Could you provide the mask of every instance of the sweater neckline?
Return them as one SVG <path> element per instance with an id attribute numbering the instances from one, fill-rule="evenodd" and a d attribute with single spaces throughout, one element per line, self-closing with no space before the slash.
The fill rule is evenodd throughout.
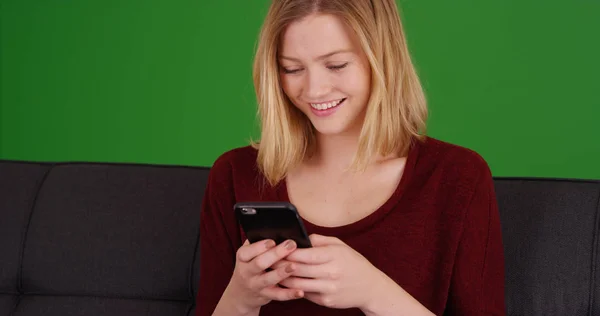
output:
<path id="1" fill-rule="evenodd" d="M 420 143 L 422 141 L 416 140 L 411 143 L 408 153 L 403 173 L 399 182 L 396 188 L 389 198 L 377 209 L 368 215 L 354 222 L 344 225 L 331 227 L 321 226 L 313 223 L 300 216 L 308 233 L 312 233 L 329 236 L 340 237 L 350 234 L 354 234 L 358 232 L 369 228 L 375 223 L 385 217 L 400 201 L 404 194 L 413 175 L 417 160 Z M 278 199 L 286 202 L 290 202 L 286 179 L 283 179 L 277 187 L 276 192 Z"/>

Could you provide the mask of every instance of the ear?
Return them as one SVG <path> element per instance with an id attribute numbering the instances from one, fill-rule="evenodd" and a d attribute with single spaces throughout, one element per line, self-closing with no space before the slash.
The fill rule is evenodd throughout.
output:
<path id="1" fill-rule="evenodd" d="M 309 237 L 311 242 L 313 246 L 318 247 L 318 246 L 337 245 L 343 245 L 346 243 L 344 243 L 339 239 L 335 237 L 326 236 L 315 234 L 311 234 Z"/>

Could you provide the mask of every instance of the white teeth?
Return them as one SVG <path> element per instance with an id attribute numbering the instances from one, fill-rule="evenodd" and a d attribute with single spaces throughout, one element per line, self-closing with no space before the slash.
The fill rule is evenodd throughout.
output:
<path id="1" fill-rule="evenodd" d="M 336 106 L 344 100 L 342 99 L 336 101 L 325 103 L 311 103 L 310 106 L 318 110 L 323 110 L 331 108 Z"/>

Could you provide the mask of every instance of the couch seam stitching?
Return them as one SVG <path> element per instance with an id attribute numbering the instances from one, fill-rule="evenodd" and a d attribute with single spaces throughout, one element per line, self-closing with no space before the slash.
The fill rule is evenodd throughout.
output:
<path id="1" fill-rule="evenodd" d="M 8 314 L 12 316 L 15 314 L 17 307 L 20 303 L 21 299 L 21 295 L 19 295 L 21 294 L 17 295 L 16 299 L 13 305 L 11 312 Z"/>
<path id="2" fill-rule="evenodd" d="M 30 227 L 32 217 L 37 204 L 38 197 L 42 188 L 45 183 L 48 176 L 53 169 L 54 165 L 49 165 L 49 168 L 45 172 L 40 181 L 37 187 L 30 207 L 30 211 L 22 234 L 22 240 L 20 249 L 19 262 L 19 268 L 17 278 L 17 286 L 18 298 L 16 303 L 11 314 L 12 316 L 15 312 L 21 297 L 23 294 L 22 277 L 25 248 Z"/>
<path id="3" fill-rule="evenodd" d="M 593 240 L 592 259 L 591 270 L 590 283 L 588 316 L 594 315 L 594 300 L 595 296 L 596 280 L 595 281 L 597 271 L 596 267 L 597 263 L 599 238 L 598 239 L 598 234 L 600 227 L 600 183 L 598 186 L 598 198 L 596 210 L 595 215 L 595 225 L 593 235 Z"/>
<path id="4" fill-rule="evenodd" d="M 36 189 L 35 195 L 32 201 L 30 210 L 25 227 L 24 228 L 22 241 L 20 249 L 21 251 L 19 259 L 18 285 L 17 287 L 19 294 L 23 294 L 22 279 L 22 275 L 25 247 L 29 233 L 30 226 L 34 211 L 36 207 L 38 198 L 40 194 L 42 188 L 45 183 L 48 176 L 53 168 L 52 165 L 45 173 Z"/>
<path id="5" fill-rule="evenodd" d="M 195 302 L 195 298 L 193 288 L 194 279 L 193 281 L 194 271 L 195 265 L 194 265 L 197 253 L 199 252 L 200 242 L 199 243 L 200 237 L 200 232 L 199 225 L 200 225 L 198 222 L 198 230 L 196 234 L 196 238 L 195 245 L 189 270 L 189 279 L 188 277 L 189 283 L 189 294 L 192 301 L 193 302 Z M 198 256 L 199 261 L 200 261 L 200 257 Z"/>
<path id="6" fill-rule="evenodd" d="M 193 303 L 189 305 L 187 310 L 186 311 L 186 315 L 189 316 L 190 316 L 190 314 L 194 307 L 194 304 Z"/>

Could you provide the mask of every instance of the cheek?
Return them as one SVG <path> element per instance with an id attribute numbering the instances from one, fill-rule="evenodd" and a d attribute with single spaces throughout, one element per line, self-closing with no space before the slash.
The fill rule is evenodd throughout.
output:
<path id="1" fill-rule="evenodd" d="M 368 76 L 366 76 L 362 73 L 356 73 L 354 74 L 348 74 L 345 78 L 343 82 L 343 86 L 347 93 L 351 94 L 355 97 L 363 98 L 369 93 L 370 85 L 370 81 Z"/>
<path id="2" fill-rule="evenodd" d="M 290 78 L 282 75 L 281 77 L 280 75 L 280 81 L 282 89 L 285 94 L 290 101 L 293 106 L 301 110 L 302 110 L 300 106 L 298 105 L 299 103 L 298 99 L 300 87 L 298 86 L 298 82 L 293 80 L 293 78 Z"/>
<path id="3" fill-rule="evenodd" d="M 281 76 L 280 77 L 280 81 L 284 92 L 289 98 L 293 100 L 297 97 L 298 91 L 299 90 L 298 83 L 292 78 L 287 77 L 283 75 Z"/>

